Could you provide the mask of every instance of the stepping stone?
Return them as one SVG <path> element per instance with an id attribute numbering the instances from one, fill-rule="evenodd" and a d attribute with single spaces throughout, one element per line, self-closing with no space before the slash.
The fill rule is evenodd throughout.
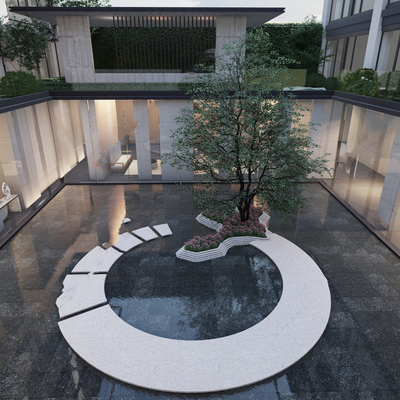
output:
<path id="1" fill-rule="evenodd" d="M 157 234 L 149 227 L 145 227 L 133 231 L 132 233 L 136 235 L 142 239 L 146 241 L 149 241 L 158 238 Z"/>
<path id="2" fill-rule="evenodd" d="M 153 226 L 153 230 L 154 229 L 163 237 L 167 236 L 172 235 L 172 233 L 171 229 L 170 229 L 168 224 L 159 224 L 161 225 L 157 225 Z"/>
<path id="3" fill-rule="evenodd" d="M 111 247 L 106 250 L 99 246 L 97 246 L 84 256 L 73 269 L 71 273 L 107 273 L 111 267 L 123 254 Z"/>
<path id="4" fill-rule="evenodd" d="M 114 246 L 122 251 L 126 252 L 139 245 L 143 242 L 129 233 L 126 232 L 126 233 L 119 235 L 119 238 L 117 242 Z"/>
<path id="5" fill-rule="evenodd" d="M 107 274 L 101 274 L 97 275 L 89 274 L 86 275 L 81 274 L 77 275 L 67 275 L 63 283 L 64 287 L 62 293 L 57 299 L 56 304 L 59 310 L 60 319 L 66 317 L 81 311 L 84 311 L 98 305 L 106 303 L 107 301 L 104 290 L 104 286 Z"/>

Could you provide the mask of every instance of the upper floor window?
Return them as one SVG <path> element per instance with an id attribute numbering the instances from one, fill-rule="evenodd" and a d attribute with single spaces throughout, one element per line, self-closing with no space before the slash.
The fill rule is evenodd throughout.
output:
<path id="1" fill-rule="evenodd" d="M 330 21 L 332 21 L 349 16 L 373 9 L 374 4 L 374 0 L 333 0 L 332 3 Z M 400 1 L 400 0 L 391 0 L 391 2 Z"/>

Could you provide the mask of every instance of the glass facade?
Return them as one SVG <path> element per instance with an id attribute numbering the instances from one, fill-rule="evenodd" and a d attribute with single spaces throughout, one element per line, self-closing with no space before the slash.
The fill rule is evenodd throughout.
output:
<path id="1" fill-rule="evenodd" d="M 399 55 L 400 37 L 400 30 L 394 30 L 394 31 L 383 32 L 381 43 L 379 55 L 377 65 L 377 71 L 379 75 L 387 71 L 391 71 L 400 70 L 400 59 Z"/>
<path id="2" fill-rule="evenodd" d="M 332 3 L 330 18 L 330 21 L 333 21 L 360 13 L 365 11 L 372 10 L 374 5 L 374 0 L 333 0 Z"/>
<path id="3" fill-rule="evenodd" d="M 328 68 L 328 76 L 337 76 L 343 73 L 356 70 L 363 67 L 364 60 L 368 41 L 368 35 L 362 35 L 354 37 L 347 37 L 329 42 L 330 50 L 330 54 L 333 54 L 331 61 Z"/>
<path id="4" fill-rule="evenodd" d="M 329 189 L 343 201 L 348 204 L 366 220 L 384 237 L 400 249 L 400 194 L 398 195 L 400 184 L 400 118 L 375 111 L 346 104 L 343 104 L 335 166 L 333 177 L 323 180 Z"/>

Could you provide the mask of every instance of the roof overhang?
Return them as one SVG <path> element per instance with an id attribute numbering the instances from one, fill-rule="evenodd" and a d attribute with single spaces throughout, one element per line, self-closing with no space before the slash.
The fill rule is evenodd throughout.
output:
<path id="1" fill-rule="evenodd" d="M 285 12 L 285 8 L 277 7 L 237 8 L 205 7 L 118 7 L 98 7 L 94 8 L 82 7 L 11 7 L 10 11 L 21 15 L 28 16 L 55 24 L 57 16 L 88 16 L 92 27 L 109 27 L 113 26 L 113 17 L 176 17 L 187 20 L 193 17 L 247 17 L 247 27 L 254 27 L 259 26 L 271 20 Z"/>

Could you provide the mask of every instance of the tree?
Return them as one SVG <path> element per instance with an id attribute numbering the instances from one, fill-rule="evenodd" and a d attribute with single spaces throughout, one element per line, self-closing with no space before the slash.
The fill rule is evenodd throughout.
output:
<path id="1" fill-rule="evenodd" d="M 12 61 L 17 60 L 20 66 L 24 67 L 29 71 L 37 70 L 40 78 L 40 63 L 45 56 L 48 43 L 51 42 L 53 43 L 58 41 L 54 26 L 42 21 L 30 17 L 22 20 L 10 19 L 9 22 L 3 25 L 1 44 L 2 57 Z"/>
<path id="2" fill-rule="evenodd" d="M 180 127 L 172 133 L 172 151 L 163 158 L 178 169 L 185 168 L 195 173 L 201 173 L 199 184 L 193 185 L 192 192 L 197 206 L 208 211 L 233 212 L 236 206 L 243 222 L 248 219 L 250 207 L 256 197 L 258 204 L 289 214 L 303 205 L 305 200 L 298 184 L 311 181 L 310 174 L 319 174 L 328 170 L 324 158 L 312 158 L 313 149 L 317 147 L 308 136 L 309 125 L 301 125 L 302 109 L 294 100 L 294 96 L 282 90 L 285 84 L 276 77 L 288 60 L 279 58 L 271 61 L 267 55 L 259 55 L 254 51 L 260 44 L 260 37 L 256 34 L 250 34 L 245 38 L 225 46 L 225 54 L 217 58 L 217 67 L 214 72 L 201 74 L 195 82 L 191 91 L 194 101 L 194 109 L 184 108 L 176 119 Z M 243 57 L 247 47 L 248 55 Z"/>
<path id="3" fill-rule="evenodd" d="M 316 21 L 316 17 L 308 15 L 302 23 L 267 23 L 258 28 L 249 28 L 249 32 L 253 32 L 257 30 L 259 34 L 268 34 L 270 39 L 270 45 L 268 48 L 260 49 L 260 54 L 269 53 L 273 57 L 287 57 L 293 61 L 286 66 L 296 69 L 307 69 L 307 73 L 317 72 L 319 65 L 331 56 L 326 54 L 328 49 L 321 50 L 321 45 L 325 32 L 321 23 Z"/>

